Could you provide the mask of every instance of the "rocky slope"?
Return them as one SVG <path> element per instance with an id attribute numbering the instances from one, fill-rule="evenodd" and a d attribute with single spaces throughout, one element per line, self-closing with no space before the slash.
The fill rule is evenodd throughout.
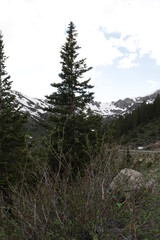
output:
<path id="1" fill-rule="evenodd" d="M 44 100 L 39 99 L 35 98 L 31 98 L 17 91 L 12 91 L 12 93 L 16 96 L 15 101 L 20 104 L 22 112 L 28 112 L 31 118 L 35 120 L 38 120 L 43 117 L 45 113 L 43 109 L 47 106 L 47 105 Z"/>
<path id="2" fill-rule="evenodd" d="M 107 117 L 116 117 L 119 115 L 123 115 L 132 111 L 144 102 L 148 103 L 152 103 L 158 94 L 160 94 L 160 90 L 157 90 L 157 91 L 149 95 L 143 96 L 144 97 L 130 98 L 126 98 L 122 100 L 121 99 L 115 102 L 108 103 L 94 102 L 92 106 L 91 107 L 93 110 Z"/>
<path id="3" fill-rule="evenodd" d="M 160 94 L 160 90 L 157 90 L 157 91 L 149 95 L 143 97 L 131 98 L 126 98 L 122 100 L 121 99 L 115 102 L 106 103 L 98 102 L 92 102 L 94 103 L 88 106 L 97 113 L 101 114 L 106 117 L 110 117 L 115 118 L 119 115 L 123 115 L 133 110 L 145 101 L 145 102 L 150 103 L 152 103 L 157 95 L 158 94 Z M 37 120 L 41 118 L 45 117 L 45 113 L 43 109 L 43 108 L 47 106 L 47 104 L 44 100 L 33 98 L 28 97 L 17 91 L 12 91 L 12 93 L 16 96 L 16 100 L 22 107 L 22 111 L 27 112 L 25 111 L 29 112 L 32 119 Z"/>

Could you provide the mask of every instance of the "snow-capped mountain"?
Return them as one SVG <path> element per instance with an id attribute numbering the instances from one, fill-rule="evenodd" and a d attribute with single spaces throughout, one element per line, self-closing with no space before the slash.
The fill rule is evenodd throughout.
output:
<path id="1" fill-rule="evenodd" d="M 15 101 L 20 104 L 22 113 L 23 112 L 28 112 L 33 119 L 37 120 L 42 117 L 45 113 L 44 109 L 47 105 L 44 100 L 39 99 L 35 98 L 31 98 L 17 91 L 12 91 L 12 95 L 13 93 L 15 96 Z"/>
<path id="2" fill-rule="evenodd" d="M 138 106 L 144 102 L 148 103 L 152 103 L 157 95 L 160 94 L 160 90 L 157 90 L 157 91 L 149 95 L 142 97 L 132 98 L 128 98 L 121 100 L 121 99 L 115 102 L 106 103 L 98 102 L 94 102 L 88 106 L 97 113 L 101 114 L 106 117 L 110 117 L 114 118 L 120 115 L 123 115 L 133 110 Z M 24 112 L 29 112 L 30 115 L 32 119 L 37 120 L 41 118 L 45 117 L 45 111 L 43 110 L 47 105 L 47 103 L 43 100 L 35 98 L 32 98 L 28 97 L 17 91 L 12 91 L 16 98 L 16 101 L 21 105 L 23 113 Z"/>
<path id="3" fill-rule="evenodd" d="M 157 91 L 149 95 L 144 96 L 142 97 L 130 98 L 126 98 L 122 100 L 121 99 L 117 101 L 113 102 L 113 101 L 109 103 L 95 102 L 90 106 L 92 110 L 107 117 L 112 117 L 114 118 L 119 116 L 120 115 L 124 115 L 132 111 L 139 106 L 144 102 L 148 103 L 153 103 L 154 100 L 159 93 L 160 95 L 160 90 L 157 90 Z"/>

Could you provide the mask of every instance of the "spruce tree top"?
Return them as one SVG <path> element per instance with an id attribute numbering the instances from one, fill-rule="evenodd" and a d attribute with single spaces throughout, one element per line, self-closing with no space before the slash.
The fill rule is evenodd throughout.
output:
<path id="1" fill-rule="evenodd" d="M 11 88 L 12 82 L 10 79 L 10 77 L 5 69 L 6 68 L 5 63 L 5 62 L 7 58 L 4 53 L 3 35 L 2 35 L 0 31 L 0 115 L 1 115 L 3 110 L 9 107 L 13 107 L 17 107 L 17 105 L 13 104 L 15 97 L 11 92 Z M 12 103 L 12 106 L 11 105 Z"/>
<path id="2" fill-rule="evenodd" d="M 83 81 L 84 74 L 92 69 L 92 67 L 88 68 L 85 62 L 86 58 L 78 60 L 79 53 L 78 52 L 80 48 L 77 43 L 76 39 L 77 33 L 75 26 L 71 21 L 66 32 L 67 35 L 65 44 L 62 47 L 60 52 L 61 62 L 61 72 L 58 76 L 62 79 L 60 83 L 52 83 L 51 86 L 57 89 L 49 96 L 47 96 L 48 102 L 52 106 L 47 110 L 56 114 L 61 115 L 73 115 L 85 109 L 87 104 L 92 102 L 94 93 L 89 91 L 89 90 L 94 87 L 89 84 L 90 79 Z"/>

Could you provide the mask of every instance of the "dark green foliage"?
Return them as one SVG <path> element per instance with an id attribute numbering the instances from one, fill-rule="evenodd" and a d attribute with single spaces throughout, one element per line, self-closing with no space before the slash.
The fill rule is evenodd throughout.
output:
<path id="1" fill-rule="evenodd" d="M 159 93 L 156 98 L 152 104 L 148 104 L 145 102 L 142 103 L 141 106 L 140 106 L 131 113 L 124 116 L 120 116 L 116 121 L 117 137 L 119 138 L 123 135 L 127 133 L 128 133 L 129 130 L 133 131 L 137 131 L 136 130 L 139 125 L 143 125 L 149 123 L 150 121 L 155 119 L 159 117 L 160 115 L 160 98 Z"/>
<path id="2" fill-rule="evenodd" d="M 143 146 L 148 148 L 150 145 L 160 140 L 160 133 L 159 128 L 160 118 L 156 118 L 152 120 L 151 120 L 147 123 L 146 124 L 142 124 L 138 125 L 135 131 L 131 130 L 128 131 L 123 137 L 121 141 L 122 144 L 128 144 L 132 146 L 133 147 Z"/>
<path id="3" fill-rule="evenodd" d="M 127 150 L 123 160 L 123 168 L 127 167 L 128 168 L 132 168 L 131 164 L 132 166 L 132 157 L 129 150 L 129 146 L 127 146 Z"/>
<path id="4" fill-rule="evenodd" d="M 23 124 L 25 120 L 25 116 L 20 113 L 20 109 L 18 105 L 14 103 L 15 96 L 11 92 L 11 86 L 12 82 L 10 81 L 10 77 L 5 70 L 5 62 L 6 58 L 4 54 L 4 50 L 3 41 L 2 35 L 0 35 L 0 187 L 6 187 L 8 181 L 15 181 L 17 178 L 17 168 L 21 166 L 25 159 L 25 136 L 23 130 Z"/>
<path id="5" fill-rule="evenodd" d="M 66 43 L 62 47 L 60 54 L 61 59 L 62 59 L 61 63 L 62 67 L 61 72 L 58 76 L 62 79 L 60 83 L 53 83 L 50 85 L 58 90 L 47 97 L 48 103 L 52 104 L 51 108 L 48 108 L 48 112 L 55 113 L 56 117 L 58 116 L 62 118 L 67 116 L 69 117 L 78 113 L 85 109 L 87 103 L 91 103 L 93 99 L 93 92 L 89 92 L 89 88 L 90 89 L 94 87 L 89 84 L 90 79 L 84 81 L 80 81 L 83 77 L 84 74 L 93 68 L 87 68 L 85 61 L 86 59 L 77 60 L 78 55 L 79 55 L 77 51 L 81 48 L 77 44 L 76 38 L 77 36 L 77 32 L 73 23 L 71 22 L 68 27 L 67 34 Z"/>
<path id="6" fill-rule="evenodd" d="M 89 84 L 90 79 L 86 80 L 83 80 L 84 74 L 91 70 L 91 67 L 88 68 L 85 62 L 87 59 L 80 59 L 79 61 L 78 55 L 79 55 L 78 51 L 80 48 L 77 44 L 76 38 L 77 36 L 77 32 L 73 23 L 71 21 L 66 32 L 67 34 L 66 43 L 62 47 L 60 52 L 61 62 L 61 73 L 58 75 L 61 79 L 60 83 L 52 83 L 51 86 L 55 88 L 55 92 L 54 92 L 49 96 L 47 96 L 48 103 L 51 105 L 45 110 L 50 114 L 49 119 L 49 123 L 47 127 L 49 131 L 50 139 L 50 162 L 54 170 L 60 163 L 62 166 L 70 164 L 74 169 L 79 168 L 86 163 L 87 159 L 86 148 L 86 139 L 91 140 L 94 144 L 97 131 L 101 124 L 102 119 L 100 116 L 93 114 L 92 110 L 87 110 L 87 104 L 92 103 L 93 99 L 93 92 L 89 91 L 94 87 Z"/>

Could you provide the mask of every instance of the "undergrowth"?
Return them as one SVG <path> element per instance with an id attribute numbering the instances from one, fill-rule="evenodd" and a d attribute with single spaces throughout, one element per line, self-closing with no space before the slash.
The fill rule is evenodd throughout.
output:
<path id="1" fill-rule="evenodd" d="M 158 239 L 160 235 L 159 228 L 160 230 L 160 208 L 159 204 L 160 192 L 158 184 L 155 193 L 150 193 L 146 190 L 135 200 L 134 198 L 126 199 L 122 199 L 115 193 L 111 191 L 110 186 L 113 179 L 121 169 L 121 164 L 118 166 L 117 157 L 118 151 L 117 146 L 113 146 L 112 150 L 108 150 L 107 146 L 103 146 L 99 154 L 95 155 L 89 154 L 90 162 L 86 167 L 82 175 L 79 171 L 75 176 L 72 175 L 70 165 L 62 177 L 59 172 L 52 174 L 47 165 L 39 166 L 39 171 L 32 173 L 35 182 L 32 186 L 23 176 L 23 180 L 15 186 L 11 186 L 7 197 L 1 191 L 0 202 L 0 240 L 77 240 L 104 240 L 117 239 L 121 240 L 130 239 L 145 240 Z M 157 181 L 160 181 L 160 173 L 157 171 Z M 119 189 L 121 193 L 124 189 Z"/>

